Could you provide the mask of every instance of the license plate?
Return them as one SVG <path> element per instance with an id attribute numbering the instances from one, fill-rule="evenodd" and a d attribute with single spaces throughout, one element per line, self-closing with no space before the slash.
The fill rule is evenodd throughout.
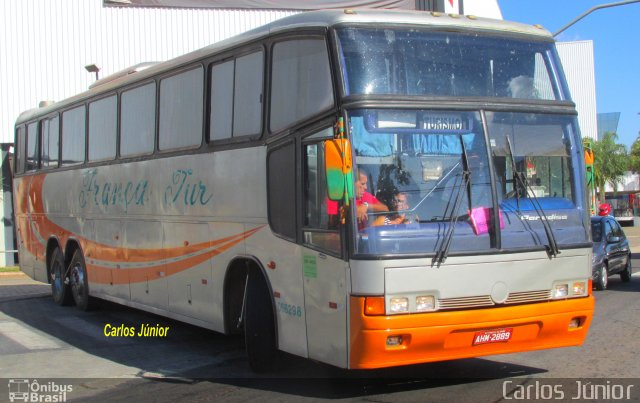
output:
<path id="1" fill-rule="evenodd" d="M 513 330 L 512 328 L 503 328 L 494 330 L 480 331 L 475 333 L 473 339 L 473 345 L 478 345 L 492 343 L 506 342 L 510 340 L 512 336 Z"/>

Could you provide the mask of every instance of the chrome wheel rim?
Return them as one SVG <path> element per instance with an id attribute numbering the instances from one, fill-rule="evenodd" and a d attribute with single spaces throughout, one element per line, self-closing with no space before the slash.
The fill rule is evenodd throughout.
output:
<path id="1" fill-rule="evenodd" d="M 71 273 L 72 285 L 73 294 L 77 301 L 81 300 L 84 295 L 84 270 L 80 264 L 77 264 L 72 267 Z"/>
<path id="2" fill-rule="evenodd" d="M 64 282 L 62 274 L 62 266 L 56 261 L 52 262 L 51 275 L 51 282 L 53 293 L 57 295 L 61 294 L 64 286 Z"/>

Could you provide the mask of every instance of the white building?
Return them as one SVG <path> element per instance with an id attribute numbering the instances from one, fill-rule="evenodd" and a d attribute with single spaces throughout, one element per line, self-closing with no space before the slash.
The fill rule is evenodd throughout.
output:
<path id="1" fill-rule="evenodd" d="M 557 47 L 573 101 L 576 103 L 576 108 L 578 112 L 578 120 L 581 132 L 583 138 L 590 138 L 598 141 L 597 134 L 598 133 L 597 122 L 595 80 L 594 60 L 593 41 L 587 41 L 565 42 L 558 42 Z"/>

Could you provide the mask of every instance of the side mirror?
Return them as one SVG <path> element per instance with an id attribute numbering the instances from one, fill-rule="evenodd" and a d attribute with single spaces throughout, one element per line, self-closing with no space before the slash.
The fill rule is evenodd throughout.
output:
<path id="1" fill-rule="evenodd" d="M 324 141 L 325 157 L 325 171 L 327 182 L 328 198 L 333 201 L 338 201 L 344 198 L 346 193 L 347 197 L 353 197 L 353 187 L 352 158 L 350 141 L 346 139 L 332 139 Z"/>

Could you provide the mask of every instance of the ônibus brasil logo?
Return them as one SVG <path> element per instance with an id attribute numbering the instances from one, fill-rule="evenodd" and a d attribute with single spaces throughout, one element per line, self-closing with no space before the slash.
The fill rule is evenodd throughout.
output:
<path id="1" fill-rule="evenodd" d="M 25 402 L 66 402 L 68 393 L 72 392 L 73 386 L 69 384 L 61 384 L 53 381 L 49 381 L 42 383 L 37 380 L 21 379 L 10 379 L 8 383 L 9 398 L 10 402 L 20 401 Z"/>

